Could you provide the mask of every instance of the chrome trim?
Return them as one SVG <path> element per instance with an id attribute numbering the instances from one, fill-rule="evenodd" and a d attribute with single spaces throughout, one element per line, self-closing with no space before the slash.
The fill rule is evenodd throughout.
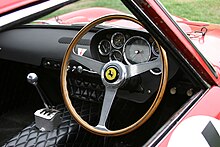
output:
<path id="1" fill-rule="evenodd" d="M 111 42 L 112 46 L 116 49 L 119 49 L 123 47 L 126 41 L 125 35 L 124 34 L 120 32 L 117 32 L 113 34 L 111 38 Z M 119 47 L 116 46 L 114 41 L 114 37 L 117 35 L 121 35 L 122 36 L 124 40 L 123 45 L 122 45 Z"/>
<path id="2" fill-rule="evenodd" d="M 98 45 L 98 49 L 99 53 L 103 56 L 105 56 L 109 55 L 112 49 L 112 47 L 110 41 L 109 41 L 106 39 L 102 40 L 101 40 Z M 107 41 L 105 42 L 109 43 L 110 47 L 109 45 L 110 49 L 107 53 L 105 53 L 101 50 L 101 46 L 104 41 Z"/>
<path id="3" fill-rule="evenodd" d="M 103 67 L 101 71 L 101 77 L 103 84 L 107 87 L 117 87 L 117 88 L 121 86 L 125 81 L 126 80 L 128 75 L 127 74 L 127 70 L 124 64 L 118 61 L 111 61 L 107 63 L 106 63 Z M 111 68 L 109 67 L 114 67 L 118 70 L 119 76 L 118 74 L 118 79 L 114 82 L 112 83 L 108 83 L 110 82 L 106 81 L 105 77 L 105 73 L 108 68 Z"/>
<path id="4" fill-rule="evenodd" d="M 158 57 L 159 55 L 160 54 L 156 52 L 155 49 L 155 44 L 157 47 L 157 43 L 156 45 L 155 40 L 152 44 L 152 53 L 156 56 Z"/>

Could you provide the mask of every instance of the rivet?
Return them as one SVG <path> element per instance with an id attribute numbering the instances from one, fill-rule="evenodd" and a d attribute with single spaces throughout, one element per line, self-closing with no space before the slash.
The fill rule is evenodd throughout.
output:
<path id="1" fill-rule="evenodd" d="M 170 89 L 170 92 L 172 95 L 176 94 L 177 89 L 175 88 L 177 87 L 174 87 Z"/>
<path id="2" fill-rule="evenodd" d="M 193 94 L 193 89 L 189 89 L 189 91 L 188 89 L 186 93 L 187 95 L 187 96 L 191 97 Z"/>

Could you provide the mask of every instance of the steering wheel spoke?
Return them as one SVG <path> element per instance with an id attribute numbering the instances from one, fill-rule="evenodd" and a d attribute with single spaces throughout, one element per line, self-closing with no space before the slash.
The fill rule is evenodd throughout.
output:
<path id="1" fill-rule="evenodd" d="M 110 131 L 106 128 L 106 121 L 108 117 L 110 110 L 116 94 L 118 89 L 118 88 L 107 87 L 107 85 L 105 89 L 105 94 L 103 103 L 101 113 L 100 119 L 98 124 L 95 128 L 99 129 L 100 130 Z"/>
<path id="2" fill-rule="evenodd" d="M 145 62 L 137 64 L 131 65 L 126 65 L 126 67 L 128 74 L 127 78 L 130 78 L 145 72 L 151 70 L 155 68 L 159 68 L 162 72 L 162 68 L 161 64 L 162 66 L 161 60 L 162 59 L 158 58 L 156 60 Z"/>
<path id="3" fill-rule="evenodd" d="M 100 75 L 101 73 L 102 68 L 104 65 L 105 64 L 96 60 L 94 60 L 90 58 L 83 56 L 78 55 L 75 53 L 71 53 L 69 60 L 74 60 L 79 63 L 96 72 Z"/>

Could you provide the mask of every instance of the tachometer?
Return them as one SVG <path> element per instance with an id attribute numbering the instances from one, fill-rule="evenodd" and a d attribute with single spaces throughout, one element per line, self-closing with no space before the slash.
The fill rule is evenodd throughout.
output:
<path id="1" fill-rule="evenodd" d="M 117 32 L 113 34 L 111 38 L 111 43 L 114 48 L 118 49 L 122 48 L 125 43 L 126 40 L 124 34 L 120 33 L 121 32 Z"/>
<path id="2" fill-rule="evenodd" d="M 151 50 L 150 45 L 148 41 L 142 37 L 138 36 L 134 36 L 127 40 L 127 42 L 126 42 L 123 50 L 124 56 L 124 58 L 128 65 L 129 64 L 141 63 L 144 62 L 149 61 L 149 60 L 151 56 Z"/>
<path id="3" fill-rule="evenodd" d="M 98 49 L 100 54 L 104 56 L 106 56 L 110 53 L 111 49 L 111 43 L 107 40 L 103 40 L 99 42 L 101 43 L 98 44 Z"/>

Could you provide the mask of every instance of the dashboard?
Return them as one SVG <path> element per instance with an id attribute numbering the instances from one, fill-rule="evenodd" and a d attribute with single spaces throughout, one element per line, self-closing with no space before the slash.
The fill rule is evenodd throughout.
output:
<path id="1" fill-rule="evenodd" d="M 19 62 L 39 67 L 43 69 L 56 70 L 60 70 L 60 64 L 61 66 L 63 56 L 69 44 L 74 36 L 76 35 L 80 28 L 72 26 L 67 27 L 57 26 L 25 26 L 6 31 L 0 34 L 0 46 L 1 44 L 0 58 L 12 61 Z M 155 60 L 160 57 L 157 46 L 155 41 L 148 32 L 130 29 L 118 28 L 111 28 L 96 28 L 88 32 L 78 43 L 74 49 L 76 53 L 106 63 L 111 60 L 118 60 L 125 64 L 134 64 L 151 61 Z M 104 88 L 99 75 L 98 75 L 85 67 L 72 60 L 68 70 L 70 74 L 67 81 L 71 97 L 76 97 L 92 101 L 101 102 L 104 94 Z M 158 69 L 152 69 L 152 70 L 131 78 L 118 90 L 117 97 L 138 103 L 142 103 L 148 100 L 157 90 L 159 84 L 161 71 Z M 169 80 L 173 77 L 179 68 L 177 63 L 169 53 L 167 53 L 169 65 Z"/>
<path id="2" fill-rule="evenodd" d="M 113 28 L 115 29 L 108 29 L 102 30 L 96 33 L 93 37 L 91 42 L 91 46 L 96 49 L 92 53 L 93 57 L 94 57 L 100 61 L 105 62 L 107 62 L 111 60 L 117 60 L 124 63 L 125 64 L 134 64 L 146 62 L 155 60 L 160 57 L 159 56 L 159 52 L 158 47 L 155 40 L 151 37 L 149 33 L 135 30 L 123 29 L 117 29 Z M 160 69 L 154 69 L 149 71 L 155 75 L 160 75 L 161 73 Z"/>

